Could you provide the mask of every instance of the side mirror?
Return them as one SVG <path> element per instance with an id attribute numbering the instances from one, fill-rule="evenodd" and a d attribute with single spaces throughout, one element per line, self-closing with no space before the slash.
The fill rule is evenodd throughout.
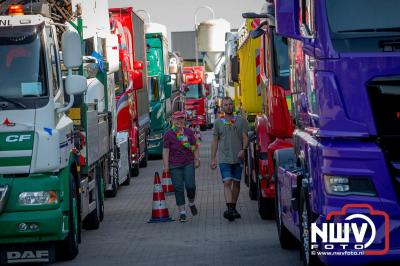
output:
<path id="1" fill-rule="evenodd" d="M 87 80 L 85 77 L 78 75 L 69 75 L 66 77 L 65 84 L 65 89 L 67 94 L 72 95 L 76 95 L 81 94 L 87 90 Z"/>
<path id="2" fill-rule="evenodd" d="M 268 18 L 269 14 L 264 13 L 258 14 L 254 12 L 245 12 L 247 13 L 242 13 L 242 17 L 246 19 L 263 18 Z"/>
<path id="3" fill-rule="evenodd" d="M 299 1 L 276 0 L 275 3 L 276 24 L 276 28 L 277 34 L 294 39 L 301 40 L 302 38 L 300 31 L 299 22 Z"/>
<path id="4" fill-rule="evenodd" d="M 95 62 L 91 62 L 89 63 L 85 63 L 83 64 L 84 76 L 88 79 L 96 78 L 99 71 L 99 68 L 97 63 Z"/>
<path id="5" fill-rule="evenodd" d="M 144 69 L 144 65 L 142 61 L 135 61 L 134 64 L 134 70 L 142 70 Z"/>
<path id="6" fill-rule="evenodd" d="M 133 76 L 133 87 L 135 90 L 139 90 L 143 88 L 143 76 L 142 72 L 135 70 L 134 70 L 132 74 Z"/>
<path id="7" fill-rule="evenodd" d="M 165 83 L 167 83 L 171 82 L 171 76 L 169 75 L 165 75 L 164 78 Z"/>
<path id="8" fill-rule="evenodd" d="M 70 68 L 68 69 L 80 67 L 82 64 L 82 57 L 81 40 L 79 34 L 76 32 L 71 31 L 67 31 L 63 33 L 62 38 L 63 64 L 64 62 L 65 67 Z"/>

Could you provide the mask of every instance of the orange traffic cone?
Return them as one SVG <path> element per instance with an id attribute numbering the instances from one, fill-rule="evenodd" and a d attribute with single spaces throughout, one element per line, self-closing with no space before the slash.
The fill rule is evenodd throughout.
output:
<path id="1" fill-rule="evenodd" d="M 162 177 L 162 185 L 164 193 L 168 194 L 167 195 L 172 193 L 174 192 L 174 188 L 172 182 L 171 176 L 169 171 L 164 171 Z"/>
<path id="2" fill-rule="evenodd" d="M 166 204 L 165 197 L 158 172 L 156 172 L 154 178 L 153 200 L 152 215 L 151 219 L 148 221 L 149 223 L 166 222 L 172 221 L 171 217 L 169 216 L 169 212 L 167 207 Z"/>

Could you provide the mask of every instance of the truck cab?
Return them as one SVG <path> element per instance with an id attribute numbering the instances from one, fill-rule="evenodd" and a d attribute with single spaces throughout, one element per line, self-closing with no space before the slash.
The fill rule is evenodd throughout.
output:
<path id="1" fill-rule="evenodd" d="M 399 261 L 400 240 L 398 227 L 400 214 L 399 165 L 400 156 L 399 149 L 398 105 L 399 95 L 400 56 L 398 45 L 400 20 L 396 12 L 400 7 L 399 1 L 389 0 L 383 3 L 371 0 L 356 1 L 330 0 L 304 0 L 286 1 L 276 0 L 277 33 L 289 39 L 290 79 L 295 127 L 293 135 L 293 149 L 284 149 L 274 152 L 279 165 L 276 183 L 278 214 L 277 224 L 282 247 L 287 247 L 294 237 L 299 240 L 305 265 L 312 265 L 319 260 L 328 265 L 349 264 L 384 263 L 390 261 Z M 350 238 L 349 247 L 360 242 L 365 245 L 363 251 L 374 256 L 350 256 L 324 255 L 318 252 L 327 250 L 321 238 L 311 239 L 311 225 L 321 228 L 335 216 L 335 223 L 344 223 L 350 213 L 367 216 L 373 225 L 367 230 L 376 230 L 377 234 L 367 244 L 366 237 L 361 241 Z M 375 215 L 376 211 L 386 213 L 387 221 Z M 335 245 L 333 251 L 343 251 Z M 352 251 L 355 248 L 348 248 L 344 251 Z"/>
<path id="2" fill-rule="evenodd" d="M 276 33 L 275 16 L 275 9 L 272 3 L 266 3 L 262 9 L 260 14 L 252 13 L 244 13 L 243 16 L 247 18 L 260 19 L 259 25 L 249 33 L 252 39 L 260 39 L 260 76 L 262 104 L 262 114 L 257 115 L 255 119 L 255 131 L 250 133 L 250 140 L 247 159 L 249 182 L 249 192 L 250 198 L 258 200 L 259 213 L 262 218 L 267 219 L 275 216 L 275 176 L 276 172 L 274 158 L 274 152 L 279 149 L 292 147 L 292 139 L 293 126 L 291 114 L 291 97 L 289 83 L 289 69 L 288 46 L 287 38 L 281 36 Z"/>
<path id="3" fill-rule="evenodd" d="M 194 127 L 200 126 L 200 130 L 206 130 L 207 123 L 206 122 L 206 114 L 207 98 L 204 85 L 205 84 L 204 73 L 204 67 L 200 66 L 193 67 L 184 67 L 183 72 L 183 89 L 185 97 L 185 110 L 187 114 L 187 119 L 190 125 Z"/>
<path id="4" fill-rule="evenodd" d="M 172 98 L 171 77 L 168 72 L 169 67 L 168 52 L 168 44 L 167 39 L 162 32 L 158 33 L 147 32 L 146 34 L 148 78 L 149 91 L 150 111 L 151 121 L 149 143 L 149 155 L 162 156 L 163 140 L 164 133 L 170 128 L 172 109 Z"/>
<path id="5" fill-rule="evenodd" d="M 82 66 L 82 54 L 80 48 L 81 40 L 77 32 L 67 31 L 62 36 L 63 58 L 61 62 L 57 30 L 50 18 L 37 13 L 25 14 L 26 10 L 23 5 L 10 5 L 7 14 L 0 14 L 0 69 L 1 73 L 0 106 L 0 238 L 0 264 L 27 262 L 19 255 L 24 253 L 37 254 L 31 258 L 30 262 L 46 262 L 55 260 L 56 251 L 64 250 L 64 259 L 76 257 L 80 222 L 78 214 L 77 197 L 78 181 L 76 157 L 71 151 L 75 148 L 73 120 L 65 114 L 73 105 L 75 97 L 87 90 L 86 77 L 72 74 L 72 70 Z M 61 64 L 69 70 L 66 76 L 62 77 Z M 66 96 L 70 96 L 68 102 L 64 100 Z M 87 217 L 88 212 L 81 217 Z"/>

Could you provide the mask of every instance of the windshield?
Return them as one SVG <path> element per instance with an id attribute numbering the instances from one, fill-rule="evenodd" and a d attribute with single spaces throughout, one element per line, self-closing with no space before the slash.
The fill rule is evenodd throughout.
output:
<path id="1" fill-rule="evenodd" d="M 288 51 L 288 47 L 287 40 L 282 37 L 283 36 L 275 35 L 275 39 L 276 57 L 277 58 L 276 62 L 276 66 L 277 70 L 276 73 L 281 77 L 288 77 L 289 75 L 289 66 Z"/>
<path id="2" fill-rule="evenodd" d="M 352 35 L 361 36 L 359 35 L 377 36 L 400 35 L 400 17 L 399 13 L 400 7 L 400 0 L 383 0 L 379 1 L 375 0 L 326 0 L 326 4 L 329 23 L 332 34 L 337 37 L 342 37 L 346 38 Z"/>
<path id="3" fill-rule="evenodd" d="M 23 27 L 9 27 L 0 27 L 0 96 L 7 98 L 39 97 L 47 95 L 46 90 L 44 58 L 43 50 L 41 48 L 41 40 L 39 32 L 41 28 L 29 26 Z"/>
<path id="4" fill-rule="evenodd" d="M 159 81 L 157 77 L 150 77 L 148 78 L 149 94 L 149 101 L 159 101 L 160 99 L 160 90 Z"/>
<path id="5" fill-rule="evenodd" d="M 203 85 L 201 84 L 187 84 L 186 86 L 185 84 L 186 98 L 199 98 L 203 97 Z"/>

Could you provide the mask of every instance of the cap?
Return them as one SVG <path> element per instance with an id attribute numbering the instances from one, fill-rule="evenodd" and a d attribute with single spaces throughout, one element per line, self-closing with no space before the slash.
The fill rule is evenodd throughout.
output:
<path id="1" fill-rule="evenodd" d="M 182 118 L 186 118 L 186 116 L 185 112 L 181 111 L 177 111 L 173 113 L 172 118 L 175 119 Z"/>

